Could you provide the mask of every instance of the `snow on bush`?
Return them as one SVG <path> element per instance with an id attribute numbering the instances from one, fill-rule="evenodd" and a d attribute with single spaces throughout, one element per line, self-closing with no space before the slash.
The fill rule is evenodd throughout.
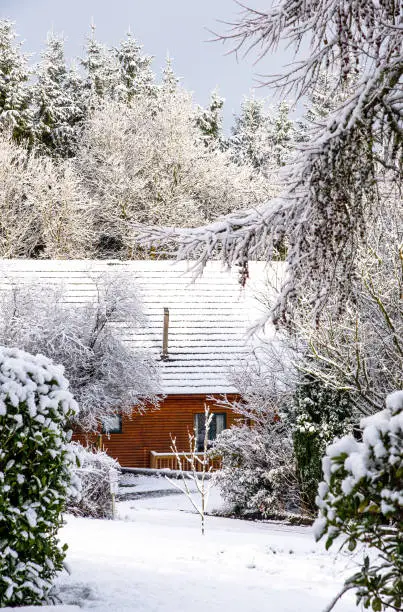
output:
<path id="1" fill-rule="evenodd" d="M 120 473 L 120 467 L 117 461 L 109 456 L 103 451 L 84 447 L 78 443 L 72 443 L 70 447 L 77 459 L 78 466 L 74 470 L 75 475 L 77 476 L 81 484 L 81 495 L 80 500 L 75 496 L 70 497 L 67 502 L 67 511 L 78 516 L 88 516 L 96 518 L 110 518 L 112 515 L 112 502 L 110 488 L 110 475 L 112 470 L 115 474 Z"/>
<path id="2" fill-rule="evenodd" d="M 403 527 L 403 391 L 396 391 L 387 396 L 385 410 L 361 420 L 362 443 L 347 435 L 328 446 L 323 462 L 324 481 L 320 484 L 317 499 L 319 516 L 315 523 L 315 535 L 317 539 L 327 536 L 326 546 L 330 547 L 339 535 L 352 551 L 359 541 L 379 553 L 374 557 L 365 556 L 361 570 L 346 581 L 345 589 L 357 588 L 357 602 L 362 602 L 365 608 L 372 606 L 373 610 L 401 609 L 403 597 L 403 545 L 402 541 Z"/>
<path id="3" fill-rule="evenodd" d="M 56 534 L 60 528 L 67 494 L 73 495 L 77 490 L 77 483 L 71 475 L 72 457 L 68 447 L 70 432 L 66 428 L 67 423 L 79 409 L 68 388 L 68 382 L 63 375 L 63 370 L 41 354 L 34 356 L 21 350 L 0 347 L 0 606 L 26 604 L 38 604 L 47 600 L 54 576 L 62 567 L 67 545 L 61 546 Z"/>
<path id="4" fill-rule="evenodd" d="M 224 499 L 228 502 L 235 513 L 243 515 L 259 514 L 265 516 L 273 516 L 296 510 L 299 506 L 299 491 L 291 437 L 281 422 L 263 425 L 256 425 L 251 428 L 245 425 L 232 427 L 222 432 L 215 442 L 213 452 L 222 458 L 222 469 L 215 475 Z"/>

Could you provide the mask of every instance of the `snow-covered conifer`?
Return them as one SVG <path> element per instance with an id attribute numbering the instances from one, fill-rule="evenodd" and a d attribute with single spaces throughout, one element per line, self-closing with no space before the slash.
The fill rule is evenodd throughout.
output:
<path id="1" fill-rule="evenodd" d="M 119 81 L 114 90 L 113 96 L 116 100 L 128 104 L 132 101 L 134 97 L 140 94 L 147 95 L 155 94 L 154 75 L 150 67 L 153 57 L 142 54 L 142 46 L 136 40 L 130 31 L 120 43 L 119 47 L 114 49 L 114 53 L 119 67 L 118 76 Z"/>
<path id="2" fill-rule="evenodd" d="M 91 26 L 92 30 L 91 34 L 87 39 L 86 52 L 85 57 L 81 59 L 81 65 L 83 66 L 85 73 L 84 87 L 86 92 L 88 111 L 98 108 L 101 100 L 112 97 L 115 90 L 119 82 L 119 65 L 113 52 L 95 38 L 95 26 Z"/>
<path id="3" fill-rule="evenodd" d="M 71 477 L 72 456 L 68 449 L 69 435 L 67 424 L 78 410 L 61 368 L 42 355 L 35 356 L 16 349 L 0 347 L 0 598 L 0 607 L 46 603 L 54 576 L 62 569 L 67 545 L 61 546 L 57 536 L 62 523 L 62 517 L 67 495 L 77 491 Z"/>
<path id="4" fill-rule="evenodd" d="M 82 94 L 82 81 L 77 81 L 78 74 L 74 71 L 70 71 L 66 65 L 64 54 L 64 39 L 50 32 L 47 39 L 47 48 L 42 54 L 42 60 L 36 70 L 36 80 L 33 90 L 33 95 L 35 108 L 34 115 L 34 130 L 36 139 L 40 145 L 65 157 L 71 155 L 74 150 L 76 138 L 75 126 L 83 119 L 83 110 L 80 106 L 80 98 Z"/>
<path id="5" fill-rule="evenodd" d="M 180 80 L 176 75 L 173 69 L 172 65 L 173 61 L 171 57 L 167 55 L 164 67 L 162 71 L 162 81 L 161 88 L 164 93 L 172 94 L 176 91 Z"/>
<path id="6" fill-rule="evenodd" d="M 206 146 L 217 146 L 219 147 L 223 145 L 222 132 L 222 111 L 225 100 L 219 95 L 217 91 L 212 91 L 210 102 L 207 108 L 198 107 L 196 111 L 196 123 L 202 133 Z"/>
<path id="7" fill-rule="evenodd" d="M 14 138 L 19 140 L 30 135 L 31 128 L 30 93 L 27 83 L 30 75 L 27 63 L 27 56 L 21 53 L 21 43 L 16 43 L 16 35 L 13 22 L 3 19 L 0 23 L 0 128 L 10 130 Z"/>

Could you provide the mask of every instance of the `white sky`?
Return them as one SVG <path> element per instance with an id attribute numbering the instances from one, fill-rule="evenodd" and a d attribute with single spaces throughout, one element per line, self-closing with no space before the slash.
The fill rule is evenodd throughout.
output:
<path id="1" fill-rule="evenodd" d="M 85 39 L 92 17 L 95 21 L 97 38 L 109 46 L 116 45 L 125 34 L 129 26 L 136 37 L 144 47 L 145 52 L 155 57 L 153 66 L 156 73 L 161 71 L 167 52 L 174 58 L 174 68 L 186 88 L 194 92 L 196 102 L 206 104 L 213 89 L 218 87 L 220 94 L 226 99 L 225 122 L 227 126 L 232 122 L 232 113 L 238 110 L 243 96 L 248 95 L 257 84 L 257 73 L 278 73 L 285 61 L 291 61 L 284 53 L 279 53 L 254 66 L 252 57 L 237 62 L 234 54 L 225 55 L 230 48 L 219 43 L 206 42 L 211 38 L 208 29 L 224 32 L 227 28 L 217 20 L 231 21 L 240 10 L 234 0 L 0 0 L 0 17 L 15 20 L 17 32 L 25 42 L 24 50 L 35 52 L 34 62 L 49 30 L 64 34 L 67 39 L 66 50 L 67 58 L 82 56 Z M 249 0 L 249 4 L 255 8 L 263 8 L 270 4 L 269 0 Z M 271 92 L 264 88 L 255 92 L 258 97 L 271 97 Z"/>

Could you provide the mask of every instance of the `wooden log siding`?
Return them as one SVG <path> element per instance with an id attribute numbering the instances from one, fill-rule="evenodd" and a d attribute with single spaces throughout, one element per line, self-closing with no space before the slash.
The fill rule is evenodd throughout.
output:
<path id="1" fill-rule="evenodd" d="M 122 433 L 112 434 L 102 436 L 103 447 L 109 455 L 117 459 L 123 467 L 150 467 L 150 457 L 151 451 L 166 453 L 171 452 L 171 445 L 170 434 L 176 438 L 177 447 L 180 452 L 189 450 L 188 432 L 193 432 L 194 424 L 194 414 L 203 413 L 206 401 L 211 407 L 212 412 L 226 413 L 226 422 L 227 428 L 239 420 L 239 416 L 231 411 L 220 408 L 214 408 L 214 403 L 207 400 L 205 395 L 173 395 L 167 397 L 161 404 L 160 408 L 156 410 L 151 410 L 142 415 L 134 414 L 130 417 L 122 416 Z M 76 432 L 72 438 L 84 443 L 96 444 L 97 434 L 80 434 Z"/>

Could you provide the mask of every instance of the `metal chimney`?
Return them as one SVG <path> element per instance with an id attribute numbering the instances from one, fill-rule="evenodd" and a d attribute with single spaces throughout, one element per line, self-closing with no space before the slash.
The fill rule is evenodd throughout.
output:
<path id="1" fill-rule="evenodd" d="M 169 321 L 169 309 L 166 307 L 164 307 L 163 330 L 163 338 L 161 358 L 163 360 L 167 360 L 169 359 L 168 350 L 168 343 Z"/>

